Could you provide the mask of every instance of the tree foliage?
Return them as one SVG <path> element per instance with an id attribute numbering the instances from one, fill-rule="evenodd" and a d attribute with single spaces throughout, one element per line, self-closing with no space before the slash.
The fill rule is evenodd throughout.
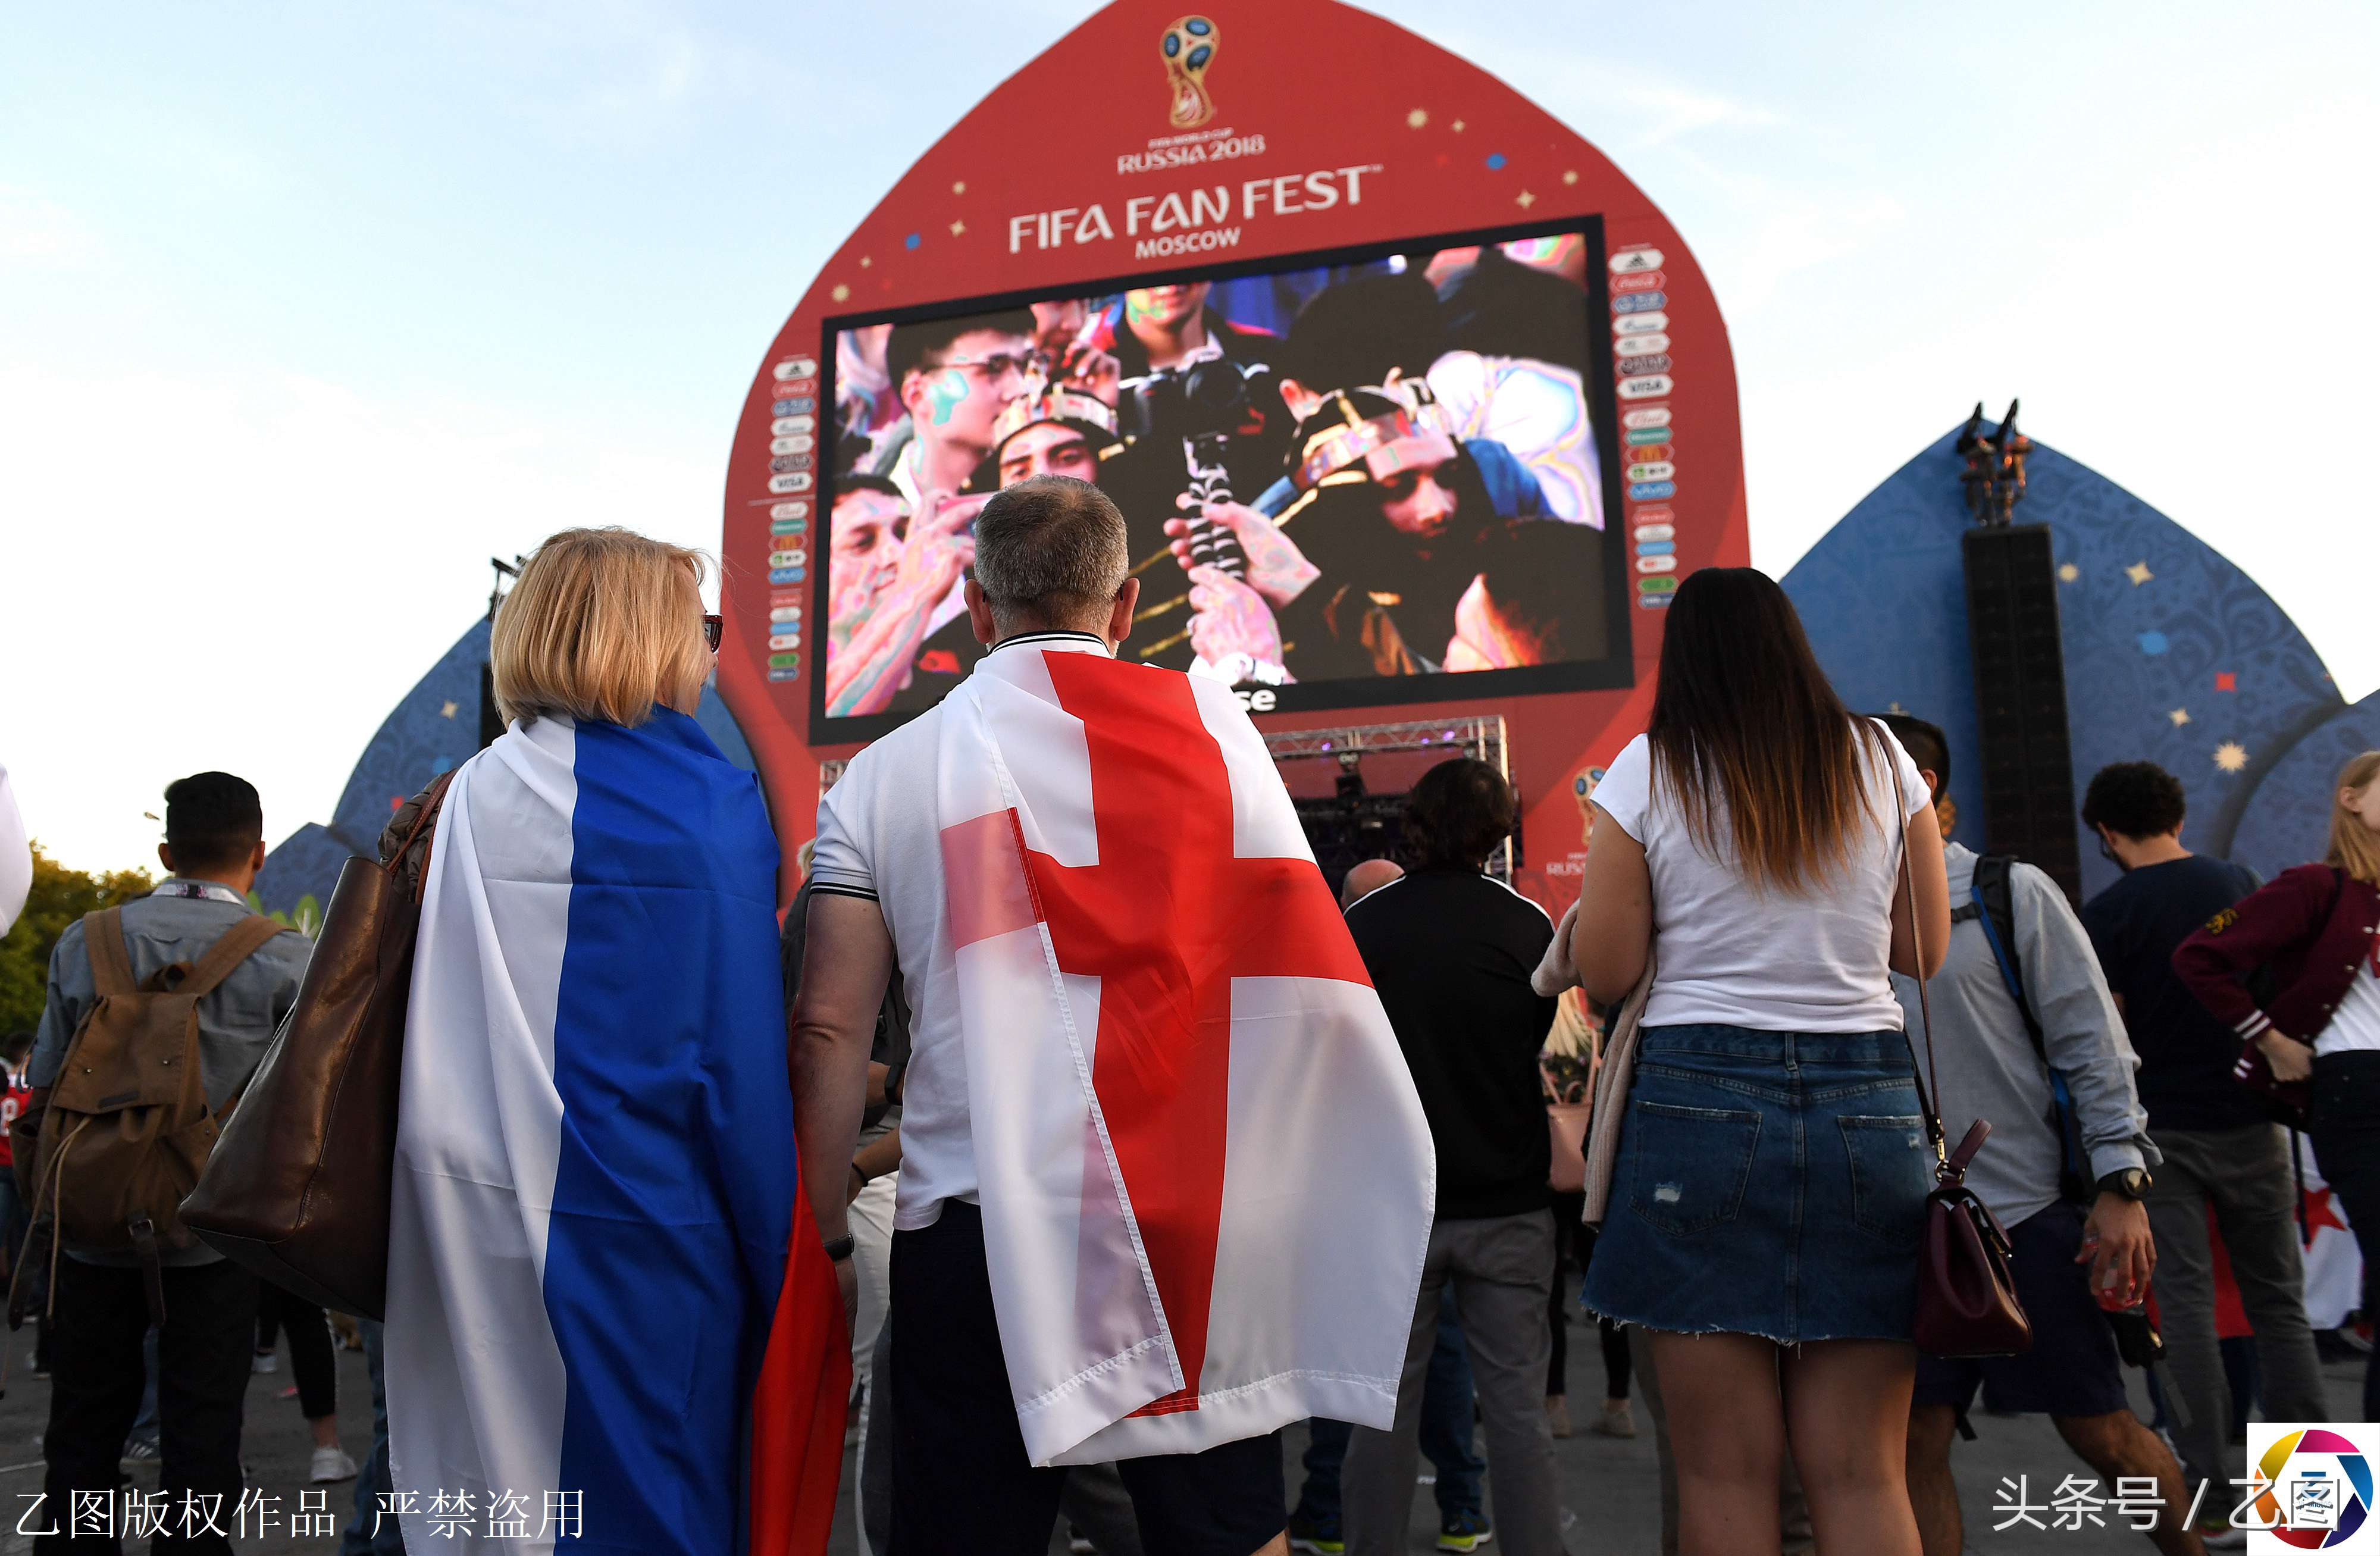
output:
<path id="1" fill-rule="evenodd" d="M 147 870 L 124 870 L 98 874 L 69 869 L 50 858 L 36 843 L 32 847 L 32 882 L 24 911 L 0 946 L 0 1034 L 34 1028 L 45 1003 L 48 963 L 54 946 L 65 928 L 86 913 L 115 906 L 148 892 L 155 883 Z"/>

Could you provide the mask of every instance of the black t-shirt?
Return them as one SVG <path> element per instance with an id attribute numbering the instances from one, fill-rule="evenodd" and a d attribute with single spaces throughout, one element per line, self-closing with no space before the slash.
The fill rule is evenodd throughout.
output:
<path id="1" fill-rule="evenodd" d="M 2179 944 L 2217 913 L 2255 890 L 2261 882 L 2254 872 L 2236 863 L 2194 855 L 2131 870 L 2084 906 L 2082 916 L 2112 991 L 2123 1001 L 2125 1024 L 2142 1064 L 2137 1077 L 2138 1093 L 2153 1129 L 2217 1130 L 2244 1127 L 2265 1122 L 2265 1115 L 2231 1075 L 2242 1051 L 2241 1038 L 2198 1003 L 2174 974 L 2170 960 Z"/>
<path id="2" fill-rule="evenodd" d="M 1552 923 L 1536 905 L 1486 876 L 1469 870 L 1430 870 L 1413 873 L 1361 900 L 1348 914 L 1348 924 L 1403 1051 L 1430 1125 L 1438 1161 L 1437 1217 L 1445 1220 L 1524 1214 L 1548 1206 L 1549 1142 L 1536 1057 L 1555 1015 L 1555 1001 L 1536 995 L 1528 979 L 1552 939 Z"/>

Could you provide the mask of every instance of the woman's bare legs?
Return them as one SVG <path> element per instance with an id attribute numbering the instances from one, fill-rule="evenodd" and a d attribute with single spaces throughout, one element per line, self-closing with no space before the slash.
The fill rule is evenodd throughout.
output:
<path id="1" fill-rule="evenodd" d="M 1779 1346 L 1767 1340 L 1738 1334 L 1683 1334 L 1657 1332 L 1650 1334 L 1678 1482 L 1681 1556 L 1776 1556 L 1780 1545 L 1779 1488 L 1785 1446 L 1785 1415 L 1779 1389 Z M 1905 1416 L 1909 1385 L 1903 1381 L 1901 1398 Z"/>
<path id="2" fill-rule="evenodd" d="M 1920 1556 L 1921 1545 L 1905 1483 L 1906 1436 L 1914 1371 L 1915 1349 L 1905 1342 L 1821 1341 L 1784 1350 L 1782 1368 L 1785 1414 L 1793 1458 L 1807 1495 L 1817 1547 L 1821 1552 L 1858 1552 L 1864 1556 Z"/>

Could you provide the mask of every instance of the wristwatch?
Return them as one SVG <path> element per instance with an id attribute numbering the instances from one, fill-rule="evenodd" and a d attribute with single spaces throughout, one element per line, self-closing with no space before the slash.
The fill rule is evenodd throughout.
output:
<path id="1" fill-rule="evenodd" d="M 847 1234 L 824 1242 L 824 1250 L 831 1262 L 839 1263 L 852 1258 L 856 1248 L 856 1236 Z"/>
<path id="2" fill-rule="evenodd" d="M 2100 1193 L 2117 1195 L 2135 1202 L 2143 1200 L 2153 1180 L 2145 1169 L 2134 1167 L 2107 1173 L 2096 1181 L 2096 1188 Z"/>

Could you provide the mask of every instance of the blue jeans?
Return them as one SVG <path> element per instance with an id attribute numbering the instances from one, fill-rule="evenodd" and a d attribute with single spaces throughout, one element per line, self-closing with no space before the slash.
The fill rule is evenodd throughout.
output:
<path id="1" fill-rule="evenodd" d="M 1450 1290 L 1443 1298 L 1436 1343 L 1426 1377 L 1419 1436 L 1421 1451 L 1437 1470 L 1435 1495 L 1443 1520 L 1482 1510 L 1481 1485 L 1485 1464 L 1474 1452 L 1474 1393 L 1470 1368 L 1453 1295 Z M 1317 1418 L 1309 1422 L 1309 1445 L 1302 1460 L 1306 1475 L 1294 1517 L 1299 1522 L 1335 1530 L 1342 1518 L 1341 1474 L 1353 1429 L 1347 1423 Z"/>
<path id="2" fill-rule="evenodd" d="M 384 1382 L 383 1324 L 362 1318 L 359 1321 L 371 1386 L 374 1428 L 372 1447 L 356 1484 L 353 1513 L 339 1548 L 338 1556 L 402 1556 L 405 1550 L 395 1515 L 382 1516 L 382 1498 L 392 1494 L 388 1423 Z"/>

